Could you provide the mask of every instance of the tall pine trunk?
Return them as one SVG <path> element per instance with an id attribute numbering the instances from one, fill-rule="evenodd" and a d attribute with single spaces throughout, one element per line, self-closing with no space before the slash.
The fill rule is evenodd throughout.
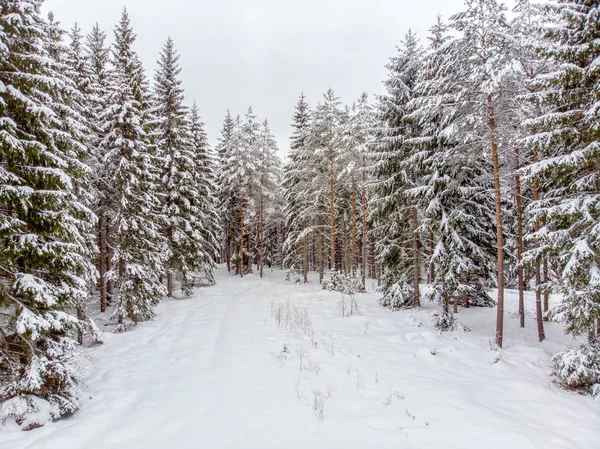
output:
<path id="1" fill-rule="evenodd" d="M 543 309 L 544 315 L 543 320 L 548 321 L 547 313 L 549 308 L 549 291 L 547 286 L 549 281 L 548 270 L 548 257 L 544 255 L 543 262 L 543 282 L 544 286 L 543 299 Z"/>
<path id="2" fill-rule="evenodd" d="M 167 296 L 169 297 L 173 297 L 173 272 L 170 265 L 171 265 L 170 262 L 167 262 Z M 170 225 L 167 229 L 167 236 L 169 244 L 172 245 L 173 243 L 173 230 L 171 226 Z"/>
<path id="3" fill-rule="evenodd" d="M 258 242 L 258 256 L 259 274 L 262 279 L 263 276 L 263 262 L 262 251 L 263 239 L 264 217 L 264 201 L 262 192 L 261 191 L 259 210 L 259 219 Z"/>
<path id="4" fill-rule="evenodd" d="M 308 239 L 306 235 L 305 235 L 303 239 L 303 244 L 302 242 L 303 248 L 303 282 L 306 283 L 308 282 L 308 272 L 309 264 L 308 243 Z"/>
<path id="5" fill-rule="evenodd" d="M 239 238 L 238 259 L 239 257 L 238 263 L 238 267 L 239 265 L 238 271 L 241 277 L 243 277 L 243 258 L 244 236 L 244 203 L 242 198 L 240 195 L 240 214 L 239 231 L 240 235 Z"/>
<path id="6" fill-rule="evenodd" d="M 356 214 L 357 192 L 357 188 L 356 181 L 353 177 L 352 186 L 352 235 L 351 260 L 351 273 L 353 278 L 356 277 L 357 271 L 357 267 L 356 263 L 357 257 L 357 223 Z"/>
<path id="7" fill-rule="evenodd" d="M 545 339 L 545 334 L 543 324 L 543 318 L 541 298 L 541 275 L 540 258 L 538 253 L 536 258 L 535 267 L 535 284 L 536 306 L 536 318 L 538 333 L 538 337 L 540 342 Z M 533 198 L 536 203 L 539 201 L 539 183 L 535 180 L 533 188 Z M 539 220 L 536 220 L 535 225 L 535 232 L 539 232 L 540 225 Z M 537 152 L 534 152 L 533 157 L 533 163 L 537 162 Z M 539 244 L 536 240 L 536 247 L 539 248 Z M 532 134 L 536 134 L 535 128 Z"/>
<path id="8" fill-rule="evenodd" d="M 496 334 L 496 344 L 502 348 L 503 337 L 504 299 L 504 252 L 502 214 L 498 147 L 496 137 L 496 125 L 492 97 L 489 93 L 487 97 L 488 109 L 488 116 L 490 133 L 494 180 L 495 202 L 496 227 L 497 237 L 497 268 L 498 286 Z"/>
<path id="9" fill-rule="evenodd" d="M 99 212 L 98 217 L 98 237 L 99 259 L 98 269 L 99 273 L 100 301 L 100 311 L 105 312 L 107 308 L 106 271 L 107 273 L 106 264 L 107 253 L 106 234 L 106 222 L 104 212 Z"/>
<path id="10" fill-rule="evenodd" d="M 317 221 L 318 236 L 317 237 L 317 255 L 319 274 L 319 281 L 320 285 L 323 281 L 324 273 L 324 233 L 322 227 L 322 219 L 320 215 Z"/>
<path id="11" fill-rule="evenodd" d="M 419 245 L 418 220 L 418 213 L 417 208 L 413 206 L 411 210 L 412 244 L 413 258 L 413 272 L 414 294 L 414 304 L 416 307 L 420 307 L 420 268 Z"/>
<path id="12" fill-rule="evenodd" d="M 335 216 L 334 203 L 335 195 L 334 191 L 335 185 L 334 158 L 334 151 L 333 146 L 330 145 L 329 150 L 329 163 L 330 167 L 329 180 L 329 185 L 330 189 L 329 196 L 329 203 L 330 208 L 329 213 L 330 239 L 330 269 L 335 269 Z"/>
<path id="13" fill-rule="evenodd" d="M 362 184 L 362 209 L 361 213 L 362 227 L 362 266 L 361 271 L 363 288 L 366 288 L 366 280 L 367 246 L 367 230 L 366 213 L 367 209 L 366 186 L 366 157 L 367 156 L 363 155 L 363 161 Z"/>
<path id="14" fill-rule="evenodd" d="M 520 167 L 519 159 L 518 148 L 515 148 L 516 165 L 515 178 L 515 196 L 517 220 L 517 263 L 518 285 L 518 306 L 520 321 L 520 326 L 522 329 L 525 325 L 524 296 L 524 274 L 522 262 L 523 246 L 523 233 L 522 210 L 521 185 L 520 176 L 518 172 Z"/>

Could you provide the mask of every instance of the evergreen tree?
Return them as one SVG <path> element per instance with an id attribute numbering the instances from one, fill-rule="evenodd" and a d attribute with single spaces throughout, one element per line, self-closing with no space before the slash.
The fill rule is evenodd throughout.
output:
<path id="1" fill-rule="evenodd" d="M 112 188 L 109 182 L 110 176 L 104 163 L 104 150 L 101 146 L 103 135 L 101 116 L 108 103 L 108 83 L 110 75 L 109 64 L 110 51 L 105 45 L 106 34 L 95 24 L 91 32 L 87 35 L 84 56 L 86 67 L 86 74 L 89 80 L 86 85 L 87 89 L 88 111 L 89 115 L 88 120 L 90 131 L 89 141 L 90 149 L 90 166 L 94 174 L 92 178 L 92 189 L 95 197 L 92 207 L 97 216 L 98 221 L 97 228 L 98 268 L 99 276 L 98 280 L 100 297 L 100 312 L 106 312 L 108 304 L 108 293 L 109 287 L 106 276 L 111 260 L 109 252 L 109 225 L 112 218 L 109 213 L 115 208 L 110 206 L 113 199 L 111 194 Z"/>
<path id="2" fill-rule="evenodd" d="M 173 296 L 174 280 L 176 276 L 181 279 L 183 292 L 189 294 L 195 281 L 195 274 L 201 265 L 206 268 L 202 260 L 206 249 L 201 232 L 202 224 L 199 217 L 200 191 L 197 187 L 198 177 L 196 170 L 198 151 L 205 152 L 205 143 L 199 142 L 202 146 L 196 149 L 190 138 L 187 108 L 183 106 L 184 95 L 179 76 L 181 70 L 179 66 L 179 56 L 174 48 L 173 41 L 169 38 L 163 48 L 155 76 L 154 90 L 155 116 L 156 120 L 154 134 L 157 149 L 164 165 L 161 192 L 165 195 L 163 212 L 167 218 L 165 232 L 169 248 L 169 259 L 167 265 L 167 296 Z M 200 129 L 196 129 L 196 137 L 201 139 Z"/>
<path id="3" fill-rule="evenodd" d="M 198 229 L 198 234 L 196 244 L 195 260 L 190 261 L 196 272 L 203 276 L 209 283 L 214 283 L 213 271 L 215 258 L 218 253 L 219 244 L 218 239 L 221 233 L 220 218 L 217 208 L 218 204 L 216 177 L 214 166 L 214 160 L 211 154 L 207 136 L 204 128 L 204 124 L 201 120 L 197 106 L 194 102 L 189 117 L 191 142 L 194 155 L 194 176 L 196 196 L 191 203 L 196 206 L 197 214 L 195 225 Z"/>
<path id="4" fill-rule="evenodd" d="M 310 209 L 313 202 L 310 194 L 311 186 L 310 166 L 312 162 L 307 144 L 307 139 L 310 122 L 310 110 L 302 93 L 295 108 L 292 125 L 294 129 L 290 144 L 289 159 L 284 169 L 283 178 L 283 185 L 285 189 L 285 208 L 286 232 L 284 247 L 286 265 L 296 269 L 302 266 L 303 281 L 308 283 L 309 259 L 309 249 L 314 219 Z"/>
<path id="5" fill-rule="evenodd" d="M 495 0 L 467 0 L 465 4 L 466 10 L 451 17 L 451 27 L 459 33 L 459 37 L 454 38 L 447 44 L 449 55 L 440 69 L 449 75 L 447 80 L 456 90 L 455 102 L 449 112 L 455 117 L 456 137 L 461 145 L 465 145 L 489 155 L 494 183 L 497 259 L 498 304 L 497 309 L 496 342 L 501 348 L 503 339 L 504 295 L 504 258 L 505 254 L 504 245 L 502 198 L 500 174 L 501 165 L 500 150 L 505 124 L 502 119 L 509 114 L 502 106 L 506 97 L 505 86 L 501 81 L 512 60 L 511 44 L 512 40 L 509 34 L 509 27 L 504 14 L 506 7 Z"/>
<path id="6" fill-rule="evenodd" d="M 65 74 L 66 66 L 51 53 L 52 47 L 58 43 L 40 14 L 41 0 L 15 0 L 0 3 L 0 149 L 1 257 L 2 262 L 0 304 L 5 313 L 0 320 L 0 401 L 4 402 L 0 419 L 14 418 L 26 428 L 37 423 L 26 419 L 27 415 L 45 409 L 53 420 L 77 410 L 80 378 L 75 343 L 72 338 L 82 323 L 70 313 L 88 296 L 87 286 L 94 274 L 85 237 L 94 218 L 76 194 L 75 180 L 85 168 L 81 162 L 85 148 L 72 130 L 75 124 L 62 121 L 78 115 L 72 107 L 76 86 Z"/>
<path id="7" fill-rule="evenodd" d="M 461 91 L 453 81 L 454 74 L 443 70 L 449 59 L 454 57 L 445 43 L 449 41 L 446 25 L 439 18 L 430 31 L 430 45 L 424 61 L 424 69 L 417 88 L 419 95 L 409 104 L 413 110 L 410 116 L 421 124 L 421 135 L 409 143 L 417 146 L 421 159 L 419 163 L 420 177 L 419 182 L 407 192 L 418 201 L 424 217 L 423 226 L 429 231 L 432 245 L 430 259 L 432 269 L 430 290 L 427 295 L 429 299 L 443 305 L 442 330 L 451 330 L 454 320 L 448 307 L 453 303 L 455 313 L 460 303 L 467 307 L 471 305 L 488 306 L 495 304 L 486 291 L 494 280 L 494 205 L 489 193 L 493 187 L 492 178 L 489 174 L 488 164 L 479 148 L 468 145 L 462 145 L 456 132 L 458 118 L 453 108 Z"/>
<path id="8" fill-rule="evenodd" d="M 373 216 L 379 224 L 376 233 L 379 259 L 386 272 L 381 289 L 383 293 L 382 304 L 393 309 L 420 305 L 419 284 L 419 265 L 418 218 L 416 209 L 406 191 L 416 180 L 411 160 L 414 148 L 405 141 L 419 135 L 418 124 L 410 119 L 409 103 L 417 94 L 416 88 L 422 67 L 422 49 L 414 33 L 408 31 L 396 57 L 392 57 L 388 66 L 389 76 L 385 83 L 387 93 L 379 98 L 378 120 L 380 124 L 375 138 L 374 147 L 376 162 L 374 166 L 375 182 L 373 204 Z"/>
<path id="9" fill-rule="evenodd" d="M 217 167 L 216 180 L 218 188 L 218 210 L 220 214 L 221 229 L 220 240 L 221 261 L 225 260 L 229 271 L 231 271 L 231 261 L 233 250 L 232 245 L 234 224 L 233 219 L 227 212 L 233 208 L 233 204 L 237 204 L 232 196 L 232 192 L 224 177 L 230 152 L 235 123 L 228 109 L 226 114 L 216 148 L 216 157 Z"/>
<path id="10" fill-rule="evenodd" d="M 541 50 L 545 57 L 557 60 L 557 68 L 547 75 L 541 73 L 535 80 L 535 99 L 541 106 L 542 114 L 531 121 L 537 132 L 528 138 L 527 142 L 541 157 L 526 169 L 530 179 L 544 185 L 545 194 L 543 198 L 533 202 L 529 210 L 534 220 L 542 222 L 543 226 L 537 234 L 542 243 L 542 248 L 548 248 L 556 255 L 560 269 L 556 287 L 563 296 L 563 301 L 552 313 L 553 318 L 565 323 L 567 332 L 575 334 L 588 333 L 593 341 L 600 313 L 600 277 L 597 272 L 600 259 L 600 216 L 598 212 L 600 203 L 598 163 L 600 156 L 600 121 L 598 117 L 598 101 L 600 89 L 600 72 L 598 62 L 598 53 L 600 46 L 600 9 L 596 2 L 582 1 L 560 1 L 547 6 L 547 11 L 555 20 L 545 25 L 546 39 L 541 44 Z"/>
<path id="11" fill-rule="evenodd" d="M 142 104 L 136 97 L 140 68 L 132 48 L 135 38 L 126 10 L 115 30 L 115 41 L 112 52 L 114 69 L 110 80 L 106 111 L 101 115 L 103 138 L 101 144 L 104 155 L 103 159 L 109 179 L 113 208 L 110 214 L 114 217 L 112 262 L 106 278 L 114 283 L 116 302 L 115 315 L 118 320 L 118 330 L 125 330 L 125 316 L 129 317 L 134 323 L 154 317 L 152 308 L 166 292 L 158 278 L 163 271 L 164 255 L 162 249 L 164 238 L 161 234 L 157 211 L 160 205 L 158 194 L 159 174 L 154 164 L 148 136 L 144 128 Z"/>

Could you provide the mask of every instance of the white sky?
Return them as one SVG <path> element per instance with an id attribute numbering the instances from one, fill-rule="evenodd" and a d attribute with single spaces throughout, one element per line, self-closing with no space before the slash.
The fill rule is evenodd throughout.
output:
<path id="1" fill-rule="evenodd" d="M 226 109 L 242 115 L 250 105 L 260 120 L 267 118 L 279 144 L 282 155 L 287 153 L 293 110 L 300 93 L 304 92 L 311 106 L 321 100 L 322 93 L 330 87 L 348 104 L 365 91 L 371 96 L 382 91 L 382 82 L 386 75 L 385 64 L 408 29 L 412 28 L 424 40 L 438 12 L 446 19 L 463 8 L 463 0 L 246 0 L 47 0 L 45 8 L 54 12 L 57 20 L 68 30 L 77 21 L 86 35 L 96 21 L 112 41 L 113 27 L 119 20 L 123 7 L 127 7 L 137 39 L 135 47 L 152 79 L 158 56 L 164 42 L 170 35 L 181 57 L 182 77 L 187 103 L 197 102 L 209 133 L 211 144 L 215 143 Z"/>

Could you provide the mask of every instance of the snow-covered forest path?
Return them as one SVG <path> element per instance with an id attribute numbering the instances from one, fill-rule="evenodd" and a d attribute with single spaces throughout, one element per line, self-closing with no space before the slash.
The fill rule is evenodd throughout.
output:
<path id="1" fill-rule="evenodd" d="M 439 335 L 431 326 L 430 315 L 437 306 L 427 303 L 421 311 L 390 312 L 378 306 L 373 292 L 356 296 L 363 315 L 341 318 L 340 294 L 322 291 L 314 280 L 306 285 L 285 282 L 282 271 L 267 272 L 264 279 L 251 275 L 239 280 L 221 268 L 217 273 L 217 286 L 202 288 L 189 300 L 166 300 L 157 307 L 157 318 L 120 335 L 108 333 L 106 344 L 90 350 L 93 365 L 81 410 L 74 417 L 26 433 L 7 426 L 0 433 L 1 449 L 87 449 L 286 448 L 386 448 L 505 449 L 510 448 L 597 449 L 600 424 L 600 402 L 562 390 L 550 382 L 550 356 L 571 342 L 558 325 L 548 324 L 548 341 L 538 345 L 532 318 L 524 331 L 518 328 L 513 294 L 509 294 L 505 350 L 490 350 L 489 339 L 493 332 L 495 310 L 469 309 L 458 316 L 474 332 Z M 532 296 L 527 303 L 533 309 Z"/>

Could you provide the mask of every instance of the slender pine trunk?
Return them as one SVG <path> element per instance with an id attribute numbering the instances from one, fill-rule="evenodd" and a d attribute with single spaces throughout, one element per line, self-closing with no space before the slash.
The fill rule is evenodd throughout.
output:
<path id="1" fill-rule="evenodd" d="M 104 212 L 99 212 L 98 217 L 98 237 L 99 259 L 98 269 L 99 273 L 100 301 L 100 311 L 105 312 L 107 308 L 106 271 L 107 244 L 106 243 L 106 222 Z"/>
<path id="2" fill-rule="evenodd" d="M 525 325 L 524 296 L 524 274 L 522 261 L 523 247 L 523 233 L 522 210 L 521 183 L 519 172 L 520 165 L 518 148 L 515 148 L 516 167 L 515 176 L 515 196 L 517 220 L 517 263 L 518 285 L 518 306 L 520 321 L 520 326 L 522 329 Z"/>
<path id="3" fill-rule="evenodd" d="M 498 150 L 496 136 L 496 125 L 492 97 L 489 93 L 487 98 L 488 106 L 488 114 L 491 143 L 492 160 L 493 164 L 496 218 L 497 246 L 497 268 L 498 286 L 496 334 L 496 344 L 502 348 L 503 338 L 504 299 L 504 252 L 501 195 L 500 183 L 499 160 Z"/>
<path id="4" fill-rule="evenodd" d="M 540 258 L 538 254 L 536 258 L 535 267 L 535 284 L 536 306 L 536 318 L 538 333 L 538 337 L 540 342 L 545 339 L 545 334 L 543 324 L 543 319 L 541 295 L 541 275 Z M 533 198 L 535 202 L 539 201 L 539 183 L 535 180 L 533 188 Z M 536 220 L 535 225 L 535 232 L 539 232 L 540 225 L 539 220 Z M 537 152 L 534 152 L 533 157 L 533 163 L 537 162 Z M 536 247 L 539 248 L 539 242 L 536 241 Z M 536 134 L 535 128 L 532 134 Z"/>
<path id="5" fill-rule="evenodd" d="M 421 306 L 420 301 L 420 268 L 419 245 L 418 222 L 418 213 L 417 208 L 413 206 L 411 209 L 412 245 L 413 257 L 413 272 L 414 296 L 414 304 L 417 308 Z"/>
<path id="6" fill-rule="evenodd" d="M 329 178 L 329 185 L 330 189 L 329 194 L 329 215 L 330 237 L 330 269 L 335 269 L 335 213 L 334 206 L 335 194 L 334 190 L 335 186 L 334 157 L 334 151 L 333 146 L 330 145 L 329 150 L 329 163 L 330 167 Z"/>
<path id="7" fill-rule="evenodd" d="M 362 227 L 362 264 L 361 271 L 363 288 L 366 288 L 366 269 L 367 247 L 367 228 L 366 213 L 367 209 L 366 186 L 366 157 L 367 156 L 363 155 L 363 161 L 362 184 L 362 209 L 361 213 Z"/>

